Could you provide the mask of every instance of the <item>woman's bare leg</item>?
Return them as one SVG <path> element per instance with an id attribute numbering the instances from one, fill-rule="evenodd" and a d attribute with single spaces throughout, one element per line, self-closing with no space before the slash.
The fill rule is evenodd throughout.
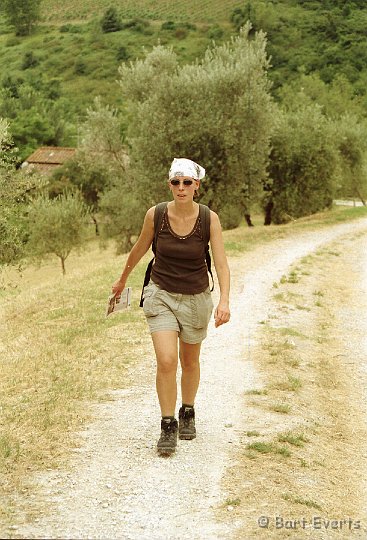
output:
<path id="1" fill-rule="evenodd" d="M 177 389 L 176 378 L 178 359 L 177 331 L 158 331 L 152 333 L 152 338 L 156 354 L 157 362 L 156 387 L 162 416 L 175 416 L 175 412 L 177 396 Z"/>
<path id="2" fill-rule="evenodd" d="M 195 344 L 189 344 L 180 340 L 180 351 L 179 353 L 182 370 L 181 383 L 182 403 L 189 405 L 194 405 L 194 403 L 200 380 L 200 365 L 199 360 L 201 343 Z"/>

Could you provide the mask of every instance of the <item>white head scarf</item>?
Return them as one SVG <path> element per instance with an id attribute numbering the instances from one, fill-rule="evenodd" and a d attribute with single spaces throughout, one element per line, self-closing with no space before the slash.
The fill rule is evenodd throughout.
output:
<path id="1" fill-rule="evenodd" d="M 193 161 L 189 159 L 183 158 L 174 158 L 169 173 L 169 179 L 173 178 L 177 176 L 188 176 L 197 180 L 202 180 L 205 176 L 205 169 Z"/>

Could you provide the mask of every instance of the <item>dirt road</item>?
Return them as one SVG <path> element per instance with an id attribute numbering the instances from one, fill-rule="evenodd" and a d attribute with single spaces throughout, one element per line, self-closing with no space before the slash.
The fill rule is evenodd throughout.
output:
<path id="1" fill-rule="evenodd" d="M 252 532 L 247 536 L 244 527 L 245 515 L 261 515 L 261 508 L 253 508 L 254 500 L 242 498 L 239 512 L 231 499 L 234 493 L 228 473 L 236 468 L 243 454 L 244 442 L 243 435 L 249 428 L 244 408 L 246 391 L 264 385 L 264 373 L 257 367 L 259 348 L 263 330 L 261 323 L 269 317 L 269 310 L 278 310 L 279 306 L 274 299 L 274 283 L 279 281 L 295 261 L 336 240 L 340 241 L 341 251 L 355 248 L 354 235 L 367 232 L 367 219 L 356 222 L 337 225 L 314 232 L 299 233 L 293 237 L 272 242 L 231 261 L 232 281 L 231 305 L 232 313 L 231 323 L 216 330 L 211 323 L 207 339 L 203 344 L 201 362 L 201 384 L 196 404 L 198 438 L 193 441 L 180 441 L 175 455 L 168 459 L 158 458 L 155 450 L 159 429 L 159 410 L 155 390 L 155 366 L 152 346 L 142 349 L 141 364 L 131 367 L 131 387 L 126 390 L 113 392 L 111 401 L 95 406 L 94 422 L 81 434 L 82 444 L 71 460 L 69 470 L 48 472 L 35 478 L 37 505 L 46 509 L 31 523 L 14 522 L 13 528 L 0 532 L 3 538 L 54 538 L 169 539 L 252 538 Z M 362 362 L 366 349 L 366 341 L 361 342 L 356 331 L 354 341 L 349 342 L 350 353 L 357 350 Z M 357 256 L 354 281 L 366 284 L 365 267 Z M 355 308 L 344 304 L 344 317 L 354 327 Z M 358 236 L 358 245 L 367 252 L 365 238 Z M 367 306 L 365 294 L 360 300 L 359 311 Z M 261 411 L 257 410 L 257 426 L 261 426 L 262 418 Z M 367 328 L 366 318 L 359 318 L 359 324 Z M 366 377 L 366 368 L 362 367 L 358 377 Z M 233 479 L 233 486 L 239 486 L 238 474 Z M 356 395 L 357 401 L 367 396 Z M 264 413 L 263 422 L 269 420 Z"/>

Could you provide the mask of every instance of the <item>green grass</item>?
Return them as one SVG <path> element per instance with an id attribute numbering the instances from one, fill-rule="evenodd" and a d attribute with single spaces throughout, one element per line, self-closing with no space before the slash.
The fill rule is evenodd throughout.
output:
<path id="1" fill-rule="evenodd" d="M 325 293 L 323 291 L 319 290 L 315 290 L 313 293 L 314 297 L 315 296 L 323 297 Z"/>
<path id="2" fill-rule="evenodd" d="M 299 337 L 297 338 L 307 339 L 307 336 L 301 332 L 293 328 L 289 327 L 278 327 L 277 329 L 280 335 L 284 336 Z"/>
<path id="3" fill-rule="evenodd" d="M 299 447 L 303 447 L 304 443 L 308 443 L 308 439 L 303 436 L 305 435 L 301 434 L 295 435 L 291 433 L 285 433 L 287 434 L 282 434 L 278 435 L 278 441 L 281 442 L 285 442 L 291 445 Z"/>
<path id="4" fill-rule="evenodd" d="M 285 457 L 290 457 L 291 453 L 287 447 L 277 445 L 272 442 L 261 442 L 259 441 L 257 442 L 247 444 L 246 449 L 251 452 L 252 451 L 262 454 L 277 454 L 281 455 Z"/>
<path id="5" fill-rule="evenodd" d="M 282 284 L 287 283 L 298 283 L 300 278 L 299 279 L 299 275 L 296 270 L 292 270 L 289 274 L 288 276 L 283 275 L 280 280 L 281 285 Z"/>
<path id="6" fill-rule="evenodd" d="M 286 404 L 278 403 L 270 407 L 271 410 L 282 414 L 287 414 L 289 413 L 291 409 L 290 405 Z"/>
<path id="7" fill-rule="evenodd" d="M 225 504 L 225 506 L 239 506 L 241 504 L 241 500 L 240 498 L 237 498 L 233 499 L 226 499 Z"/>
<path id="8" fill-rule="evenodd" d="M 300 379 L 289 374 L 286 380 L 279 381 L 271 385 L 272 388 L 283 391 L 291 391 L 295 392 L 299 390 L 302 386 L 302 383 Z"/>
<path id="9" fill-rule="evenodd" d="M 267 395 L 267 393 L 268 393 L 266 389 L 250 389 L 245 392 L 246 395 Z"/>
<path id="10" fill-rule="evenodd" d="M 251 437 L 257 437 L 261 435 L 260 432 L 259 432 L 255 430 L 251 430 L 253 431 L 249 431 L 245 432 L 246 436 Z"/>
<path id="11" fill-rule="evenodd" d="M 314 508 L 320 510 L 322 510 L 322 506 L 315 501 L 299 496 L 295 496 L 291 494 L 282 494 L 282 498 L 287 501 L 294 503 L 299 504 L 306 506 L 310 508 Z"/>
<path id="12" fill-rule="evenodd" d="M 307 307 L 309 306 L 300 305 L 302 304 L 297 304 L 295 305 L 296 309 L 303 311 L 307 311 L 307 312 L 311 311 L 311 308 Z"/>

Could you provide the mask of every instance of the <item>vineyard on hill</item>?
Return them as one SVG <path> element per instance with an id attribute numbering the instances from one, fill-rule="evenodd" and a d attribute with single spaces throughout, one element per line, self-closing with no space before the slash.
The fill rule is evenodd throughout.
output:
<path id="1" fill-rule="evenodd" d="M 243 6 L 244 2 L 240 0 L 202 0 L 199 2 L 195 0 L 181 0 L 180 2 L 163 0 L 164 1 L 146 0 L 118 0 L 112 4 L 120 13 L 123 18 L 133 18 L 137 17 L 158 20 L 164 20 L 169 19 L 177 21 L 207 22 L 211 23 L 221 21 L 228 21 L 230 15 L 233 9 Z M 45 20 L 50 22 L 80 19 L 89 19 L 94 15 L 101 15 L 112 3 L 108 0 L 81 0 L 79 3 L 72 0 L 66 0 L 61 3 L 57 0 L 45 0 L 43 4 L 43 16 Z"/>

